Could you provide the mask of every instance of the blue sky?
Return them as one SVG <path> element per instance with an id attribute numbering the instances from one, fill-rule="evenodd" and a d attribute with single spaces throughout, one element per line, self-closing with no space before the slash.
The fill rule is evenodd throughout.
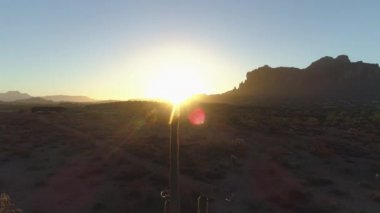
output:
<path id="1" fill-rule="evenodd" d="M 217 93 L 231 89 L 245 79 L 246 72 L 263 65 L 306 67 L 313 61 L 325 55 L 335 56 L 346 53 L 354 61 L 360 60 L 372 63 L 380 63 L 380 2 L 375 0 L 351 1 L 326 0 L 312 1 L 303 0 L 199 1 L 157 1 L 67 0 L 63 1 L 47 0 L 0 0 L 0 92 L 11 90 L 19 90 L 36 96 L 57 94 L 86 95 L 100 99 L 115 99 L 146 98 L 146 81 L 160 74 L 159 61 L 168 61 L 183 60 L 185 64 L 196 63 L 200 73 L 205 76 L 208 86 L 207 93 Z M 192 59 L 188 60 L 177 57 L 179 55 Z"/>

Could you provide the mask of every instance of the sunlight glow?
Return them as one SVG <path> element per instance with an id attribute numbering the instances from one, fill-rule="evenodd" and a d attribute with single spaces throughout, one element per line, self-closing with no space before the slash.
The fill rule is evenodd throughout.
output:
<path id="1" fill-rule="evenodd" d="M 187 99 L 194 94 L 201 93 L 205 92 L 205 88 L 200 77 L 196 75 L 196 73 L 186 69 L 178 67 L 170 70 L 163 70 L 158 73 L 160 74 L 151 80 L 149 91 L 149 97 L 169 101 L 175 104 L 181 103 Z"/>
<path id="2" fill-rule="evenodd" d="M 215 86 L 214 82 L 216 70 L 219 70 L 220 63 L 214 58 L 216 54 L 212 54 L 210 50 L 190 42 L 179 42 L 171 41 L 167 43 L 160 42 L 156 45 L 152 45 L 148 48 L 139 50 L 133 58 L 129 58 L 130 66 L 126 69 L 133 70 L 136 74 L 132 76 L 143 90 L 143 96 L 148 99 L 167 101 L 176 104 L 182 103 L 188 100 L 192 96 L 198 94 L 209 94 Z"/>
<path id="3" fill-rule="evenodd" d="M 170 65 L 159 68 L 151 78 L 148 83 L 147 90 L 147 96 L 150 98 L 173 102 L 173 104 L 178 104 L 186 101 L 193 95 L 207 92 L 207 88 L 199 68 L 191 64 L 182 63 L 184 64 L 173 63 L 173 65 Z"/>

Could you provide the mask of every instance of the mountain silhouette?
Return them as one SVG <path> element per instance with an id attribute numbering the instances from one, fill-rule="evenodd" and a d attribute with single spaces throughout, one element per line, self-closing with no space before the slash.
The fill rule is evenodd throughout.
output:
<path id="1" fill-rule="evenodd" d="M 26 93 L 22 93 L 18 91 L 9 91 L 5 93 L 0 93 L 0 101 L 8 102 L 20 100 L 32 98 L 33 97 Z"/>
<path id="2" fill-rule="evenodd" d="M 34 97 L 26 93 L 22 93 L 18 91 L 9 91 L 4 93 L 0 93 L 0 102 L 7 102 L 28 103 L 47 103 L 45 104 L 56 102 L 94 102 L 97 101 L 93 99 L 85 96 L 75 96 L 61 95 L 57 95 L 38 97 Z"/>
<path id="3" fill-rule="evenodd" d="M 378 64 L 363 63 L 362 61 L 352 63 L 347 55 L 341 55 L 335 58 L 329 57 L 324 57 L 312 63 L 307 68 L 302 69 L 291 67 L 281 67 L 273 68 L 267 65 L 264 66 L 247 73 L 245 82 L 240 83 L 239 87 L 222 94 L 208 96 L 205 100 L 209 102 L 222 102 L 239 104 L 284 103 L 312 103 L 329 101 L 332 102 L 340 101 L 351 102 L 365 102 L 380 101 L 380 69 Z"/>
<path id="4" fill-rule="evenodd" d="M 52 96 L 45 96 L 43 97 L 44 99 L 56 102 L 95 102 L 95 100 L 91 98 L 84 96 L 77 96 L 59 95 L 54 95 Z"/>
<path id="5" fill-rule="evenodd" d="M 13 103 L 22 104 L 43 104 L 41 105 L 46 104 L 52 104 L 55 102 L 51 101 L 50 101 L 40 97 L 33 97 L 31 98 L 23 99 L 14 101 Z"/>

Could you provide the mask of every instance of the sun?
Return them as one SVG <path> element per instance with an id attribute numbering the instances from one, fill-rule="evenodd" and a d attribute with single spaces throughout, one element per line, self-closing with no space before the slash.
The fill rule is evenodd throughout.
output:
<path id="1" fill-rule="evenodd" d="M 207 92 L 207 88 L 202 75 L 196 67 L 186 64 L 188 65 L 179 65 L 164 67 L 158 70 L 155 74 L 150 80 L 148 84 L 147 96 L 150 98 L 168 101 L 174 104 L 178 104 L 182 103 L 186 101 L 193 95 Z"/>
<path id="2" fill-rule="evenodd" d="M 213 74 L 216 69 L 214 65 L 218 64 L 210 54 L 208 48 L 189 42 L 181 42 L 172 41 L 160 43 L 153 45 L 146 49 L 142 49 L 136 57 L 128 60 L 134 61 L 130 69 L 140 72 L 134 76 L 136 83 L 140 84 L 144 91 L 143 96 L 148 99 L 167 101 L 177 104 L 188 101 L 191 96 L 198 94 L 209 94 L 212 89 L 215 85 L 210 83 L 215 79 Z"/>

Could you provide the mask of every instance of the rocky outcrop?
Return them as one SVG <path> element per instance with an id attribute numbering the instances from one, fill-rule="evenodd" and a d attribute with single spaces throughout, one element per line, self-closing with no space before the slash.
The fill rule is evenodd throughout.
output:
<path id="1" fill-rule="evenodd" d="M 363 102 L 380 101 L 380 69 L 378 64 L 372 64 L 360 62 L 351 62 L 348 56 L 342 55 L 335 58 L 329 57 L 324 57 L 312 63 L 307 68 L 303 69 L 288 67 L 281 67 L 273 68 L 267 65 L 259 68 L 247 73 L 245 81 L 241 83 L 237 89 L 229 91 L 223 94 L 209 97 L 209 101 L 225 102 L 234 103 L 247 104 L 259 102 L 272 102 L 276 103 L 293 102 L 309 102 L 332 101 L 344 101 Z"/>

